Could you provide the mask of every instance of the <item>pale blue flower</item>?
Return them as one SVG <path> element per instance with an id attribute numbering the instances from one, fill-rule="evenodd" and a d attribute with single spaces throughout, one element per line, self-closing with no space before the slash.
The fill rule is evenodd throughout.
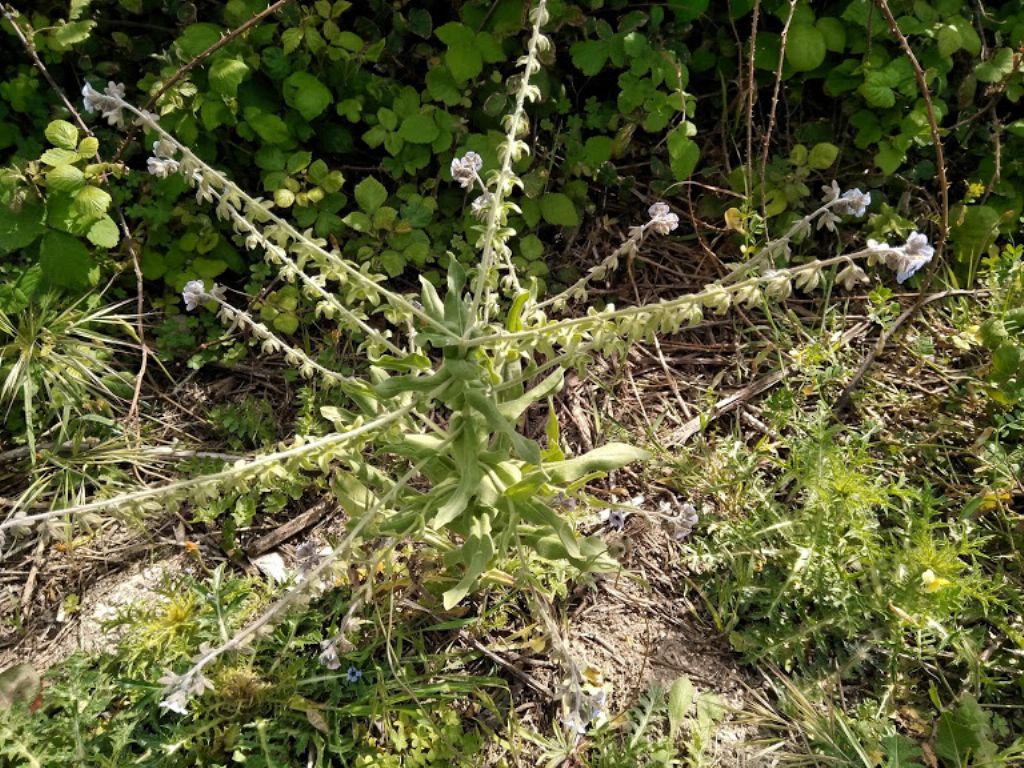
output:
<path id="1" fill-rule="evenodd" d="M 348 669 L 346 673 L 346 681 L 353 684 L 357 682 L 361 679 L 363 674 L 361 670 L 357 669 L 353 664 Z"/>

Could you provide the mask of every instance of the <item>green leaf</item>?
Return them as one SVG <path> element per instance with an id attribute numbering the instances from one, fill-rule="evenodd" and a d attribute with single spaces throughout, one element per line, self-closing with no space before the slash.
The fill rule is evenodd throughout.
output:
<path id="1" fill-rule="evenodd" d="M 815 21 L 815 26 L 822 35 L 824 39 L 827 50 L 831 52 L 840 53 L 844 51 L 846 42 L 846 29 L 843 23 L 839 19 L 832 17 L 821 17 Z"/>
<path id="2" fill-rule="evenodd" d="M 965 264 L 971 264 L 983 254 L 996 235 L 999 222 L 999 213 L 993 208 L 986 205 L 969 205 L 961 207 L 951 218 L 954 222 L 951 228 L 950 237 L 958 261 Z"/>
<path id="3" fill-rule="evenodd" d="M 47 229 L 43 222 L 46 210 L 45 206 L 31 202 L 26 202 L 15 209 L 0 206 L 0 253 L 7 253 L 25 248 L 37 239 Z"/>
<path id="4" fill-rule="evenodd" d="M 542 241 L 535 235 L 530 234 L 520 239 L 519 244 L 520 254 L 529 261 L 538 259 L 544 254 L 544 246 Z"/>
<path id="5" fill-rule="evenodd" d="M 385 186 L 372 176 L 367 176 L 355 187 L 354 192 L 355 200 L 364 212 L 371 214 L 375 211 L 387 200 L 388 194 Z"/>
<path id="6" fill-rule="evenodd" d="M 251 107 L 245 110 L 244 115 L 246 121 L 263 141 L 269 144 L 286 144 L 291 143 L 291 136 L 287 125 L 282 118 L 276 115 L 262 112 L 258 109 Z"/>
<path id="7" fill-rule="evenodd" d="M 603 40 L 585 40 L 574 43 L 570 48 L 570 55 L 574 66 L 587 76 L 593 76 L 599 73 L 604 67 L 607 61 L 610 50 L 608 42 Z"/>
<path id="8" fill-rule="evenodd" d="M 813 70 L 819 67 L 824 61 L 827 51 L 826 39 L 822 32 L 814 26 L 806 25 L 793 25 L 790 29 L 788 34 L 785 52 L 786 61 L 796 71 L 801 72 Z"/>
<path id="9" fill-rule="evenodd" d="M 215 60 L 210 67 L 208 78 L 212 90 L 221 95 L 232 97 L 236 96 L 239 85 L 248 76 L 249 68 L 240 57 L 222 57 Z"/>
<path id="10" fill-rule="evenodd" d="M 449 69 L 436 67 L 430 70 L 426 76 L 426 83 L 427 89 L 432 99 L 442 102 L 448 106 L 456 106 L 461 100 L 462 96 L 455 79 Z"/>
<path id="11" fill-rule="evenodd" d="M 685 22 L 693 21 L 703 15 L 709 6 L 710 0 L 668 0 L 667 5 L 672 11 L 678 21 Z"/>
<path id="12" fill-rule="evenodd" d="M 190 58 L 198 55 L 219 41 L 222 33 L 221 28 L 213 24 L 205 23 L 196 23 L 186 28 L 181 36 L 177 39 L 176 44 L 184 55 Z"/>
<path id="13" fill-rule="evenodd" d="M 54 167 L 72 164 L 82 159 L 77 151 L 60 148 L 53 148 L 45 151 L 40 157 L 40 161 L 45 164 Z"/>
<path id="14" fill-rule="evenodd" d="M 59 25 L 49 34 L 48 43 L 50 48 L 59 52 L 66 51 L 75 45 L 88 39 L 90 32 L 97 22 L 91 20 L 66 22 Z"/>
<path id="15" fill-rule="evenodd" d="M 812 169 L 821 170 L 827 169 L 835 163 L 839 150 L 837 146 L 831 143 L 823 142 L 815 145 L 810 151 L 808 158 L 808 164 Z"/>
<path id="16" fill-rule="evenodd" d="M 272 324 L 275 330 L 281 333 L 288 335 L 294 334 L 298 329 L 299 325 L 299 319 L 294 313 L 288 312 L 283 312 L 276 315 L 273 320 Z"/>
<path id="17" fill-rule="evenodd" d="M 458 82 L 463 83 L 479 75 L 483 68 L 483 57 L 478 45 L 475 33 L 469 27 L 457 22 L 450 22 L 435 30 L 435 35 L 448 46 L 445 56 L 445 62 L 454 79 Z"/>
<path id="18" fill-rule="evenodd" d="M 688 180 L 692 174 L 700 158 L 700 150 L 698 144 L 688 137 L 685 124 L 674 129 L 667 137 L 667 144 L 671 169 L 675 178 L 680 181 Z"/>
<path id="19" fill-rule="evenodd" d="M 997 348 L 993 354 L 993 362 L 992 375 L 995 381 L 1000 382 L 1005 381 L 1012 377 L 1020 368 L 1022 352 L 1021 347 L 1011 342 L 1006 342 Z"/>
<path id="20" fill-rule="evenodd" d="M 941 56 L 946 57 L 950 57 L 962 47 L 962 37 L 958 29 L 951 25 L 944 25 L 939 30 L 936 36 L 938 50 Z"/>
<path id="21" fill-rule="evenodd" d="M 972 696 L 966 694 L 955 710 L 943 712 L 939 719 L 935 734 L 935 753 L 942 761 L 944 765 L 953 768 L 966 768 L 970 766 L 991 764 L 986 760 L 994 751 L 994 746 L 989 738 L 990 727 L 989 718 Z"/>
<path id="22" fill-rule="evenodd" d="M 548 193 L 543 196 L 540 201 L 541 214 L 545 221 L 551 224 L 559 226 L 577 226 L 580 221 L 578 213 L 572 200 L 563 193 Z"/>
<path id="23" fill-rule="evenodd" d="M 281 39 L 282 49 L 285 55 L 290 54 L 296 50 L 303 39 L 303 29 L 300 27 L 290 27 L 282 33 Z"/>
<path id="24" fill-rule="evenodd" d="M 406 264 L 406 260 L 403 254 L 392 249 L 387 249 L 380 254 L 379 259 L 381 265 L 390 277 L 394 277 L 398 276 L 404 271 Z"/>
<path id="25" fill-rule="evenodd" d="M 468 537 L 461 550 L 459 560 L 465 564 L 466 569 L 463 577 L 457 585 L 443 593 L 443 605 L 448 611 L 464 599 L 486 569 L 494 553 L 494 545 L 491 536 L 490 515 L 483 513 L 474 520 Z"/>
<path id="26" fill-rule="evenodd" d="M 874 161 L 877 166 L 884 174 L 889 175 L 893 174 L 902 164 L 906 157 L 906 153 L 898 148 L 890 141 L 887 140 L 880 143 L 878 152 L 874 155 Z"/>
<path id="27" fill-rule="evenodd" d="M 311 120 L 322 114 L 332 101 L 332 92 L 318 78 L 306 72 L 300 71 L 292 74 L 284 82 L 284 94 L 286 102 L 295 109 L 307 120 Z"/>
<path id="28" fill-rule="evenodd" d="M 668 711 L 670 727 L 670 736 L 674 739 L 680 728 L 694 700 L 695 690 L 693 684 L 687 676 L 680 676 L 672 685 L 669 694 Z"/>
<path id="29" fill-rule="evenodd" d="M 461 423 L 461 431 L 453 447 L 453 457 L 459 473 L 459 482 L 445 503 L 439 507 L 430 522 L 431 529 L 439 531 L 456 519 L 466 510 L 479 488 L 482 472 L 478 462 L 479 443 L 473 419 L 463 419 Z"/>
<path id="30" fill-rule="evenodd" d="M 397 133 L 407 142 L 419 144 L 430 144 L 439 136 L 440 131 L 431 114 L 420 112 L 404 119 Z"/>
<path id="31" fill-rule="evenodd" d="M 60 192 L 72 192 L 82 187 L 85 183 L 84 173 L 76 166 L 69 164 L 56 166 L 46 173 L 46 185 L 49 190 Z"/>
<path id="32" fill-rule="evenodd" d="M 80 189 L 75 193 L 72 207 L 75 212 L 87 219 L 92 219 L 100 217 L 106 214 L 112 202 L 111 196 L 104 190 L 98 187 L 90 185 Z"/>
<path id="33" fill-rule="evenodd" d="M 46 138 L 56 147 L 67 150 L 74 150 L 77 148 L 79 132 L 76 126 L 64 120 L 56 120 L 49 123 L 44 131 Z"/>
<path id="34" fill-rule="evenodd" d="M 921 763 L 916 760 L 923 756 L 923 751 L 919 748 L 908 738 L 898 733 L 881 739 L 881 745 L 885 751 L 885 762 L 883 768 L 922 768 Z"/>
<path id="35" fill-rule="evenodd" d="M 42 239 L 40 247 L 40 263 L 44 279 L 56 286 L 67 288 L 80 288 L 88 286 L 91 282 L 89 271 L 95 266 L 87 247 L 77 237 L 55 230 L 49 230 Z"/>
<path id="36" fill-rule="evenodd" d="M 645 450 L 621 443 L 609 443 L 573 459 L 544 465 L 554 482 L 566 484 L 573 482 L 592 473 L 609 471 L 637 461 L 649 460 L 651 454 Z"/>
<path id="37" fill-rule="evenodd" d="M 99 151 L 99 141 L 95 137 L 89 136 L 83 139 L 82 139 L 77 148 L 77 153 L 83 158 L 91 158 Z"/>
<path id="38" fill-rule="evenodd" d="M 1013 72 L 1014 53 L 1012 49 L 1004 47 L 997 50 L 991 58 L 978 64 L 975 68 L 975 75 L 979 82 L 991 83 L 1000 81 Z"/>
<path id="39" fill-rule="evenodd" d="M 102 248 L 114 248 L 118 244 L 120 236 L 119 230 L 112 218 L 108 216 L 104 216 L 93 224 L 89 229 L 86 237 L 95 245 Z"/>

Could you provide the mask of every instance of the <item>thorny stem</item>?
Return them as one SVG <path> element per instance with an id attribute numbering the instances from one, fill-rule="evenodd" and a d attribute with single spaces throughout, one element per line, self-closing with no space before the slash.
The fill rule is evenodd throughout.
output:
<path id="1" fill-rule="evenodd" d="M 547 19 L 546 0 L 539 0 L 531 12 L 533 25 L 526 55 L 523 59 L 523 73 L 516 93 L 515 106 L 508 118 L 506 136 L 501 148 L 501 166 L 495 179 L 493 197 L 489 208 L 483 239 L 483 249 L 472 302 L 471 316 L 476 317 L 478 310 L 482 311 L 482 323 L 487 324 L 490 308 L 487 299 L 489 295 L 488 282 L 496 257 L 495 241 L 503 216 L 504 200 L 509 186 L 518 181 L 512 170 L 516 149 L 525 118 L 525 102 L 531 89 L 530 80 L 537 64 L 542 25 Z M 509 276 L 516 280 L 514 267 L 508 263 Z"/>
<path id="2" fill-rule="evenodd" d="M 186 64 L 180 68 L 147 101 L 142 108 L 145 112 L 151 110 L 166 93 L 179 81 L 193 69 L 218 50 L 239 37 L 245 32 L 282 8 L 293 0 L 276 0 L 237 28 L 225 34 L 216 42 L 194 57 Z M 121 158 L 137 132 L 137 127 L 132 126 L 115 152 L 113 162 L 120 162 Z"/>

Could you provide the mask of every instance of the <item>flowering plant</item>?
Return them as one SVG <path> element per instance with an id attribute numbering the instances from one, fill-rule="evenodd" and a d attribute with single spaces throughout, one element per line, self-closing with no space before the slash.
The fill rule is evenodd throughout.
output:
<path id="1" fill-rule="evenodd" d="M 522 184 L 513 167 L 529 150 L 526 105 L 542 95 L 532 80 L 550 43 L 541 30 L 548 18 L 543 0 L 530 12 L 531 31 L 499 150 L 497 167 L 487 169 L 481 156 L 471 151 L 452 161 L 451 176 L 463 189 L 480 191 L 472 203 L 480 259 L 472 274 L 451 258 L 444 296 L 425 278 L 416 297 L 387 286 L 385 277 L 349 261 L 311 230 L 301 231 L 276 212 L 274 203 L 248 194 L 164 129 L 157 116 L 127 103 L 122 86 L 110 82 L 101 93 L 87 84 L 83 90 L 86 110 L 121 128 L 134 121 L 153 136 L 148 172 L 159 177 L 178 173 L 248 249 L 261 254 L 285 281 L 299 285 L 321 315 L 358 342 L 372 373 L 367 379 L 341 374 L 289 343 L 229 301 L 225 287 L 191 280 L 181 293 L 187 311 L 212 306 L 222 321 L 255 335 L 267 354 L 280 354 L 304 376 L 341 389 L 347 406 L 329 411 L 337 431 L 314 440 L 300 436 L 279 451 L 237 462 L 221 471 L 19 518 L 19 526 L 115 509 L 150 513 L 186 498 L 198 501 L 254 483 L 270 484 L 281 471 L 320 471 L 359 501 L 346 539 L 309 569 L 259 619 L 217 648 L 202 649 L 189 670 L 166 677 L 165 709 L 184 713 L 190 698 L 211 687 L 203 671 L 225 652 L 236 650 L 323 584 L 323 578 L 350 556 L 357 541 L 368 536 L 414 536 L 439 548 L 451 566 L 450 582 L 442 597 L 445 608 L 453 608 L 483 582 L 528 578 L 528 569 L 500 566 L 521 557 L 538 557 L 576 572 L 615 567 L 601 540 L 578 538 L 572 523 L 546 500 L 574 493 L 591 478 L 649 455 L 636 447 L 613 443 L 567 459 L 551 431 L 546 447 L 520 433 L 519 424 L 527 409 L 548 403 L 562 385 L 564 370 L 584 364 L 595 353 L 621 353 L 632 343 L 701 322 L 705 308 L 722 315 L 734 304 L 754 306 L 788 297 L 794 287 L 812 291 L 831 267 L 840 267 L 835 280 L 849 288 L 867 279 L 858 261 L 882 260 L 902 282 L 928 262 L 934 252 L 918 232 L 899 248 L 870 242 L 865 249 L 792 266 L 775 266 L 775 260 L 789 255 L 791 242 L 813 228 L 835 232 L 843 217 L 862 218 L 871 202 L 870 194 L 827 186 L 823 203 L 725 277 L 696 293 L 627 308 L 605 307 L 566 317 L 570 305 L 586 301 L 592 281 L 607 278 L 651 236 L 668 237 L 680 226 L 679 217 L 665 201 L 649 205 L 645 221 L 630 228 L 621 245 L 564 292 L 541 300 L 534 284 L 523 284 L 511 259 L 509 215 L 520 210 L 510 197 Z M 695 508 L 658 512 L 675 520 L 677 538 L 686 537 L 698 519 Z M 329 668 L 340 667 L 336 639 L 325 643 L 320 657 Z M 580 718 L 577 705 L 571 728 L 581 729 L 596 713 Z M 352 667 L 347 676 L 354 684 L 362 673 Z M 377 463 L 367 462 L 370 447 Z"/>

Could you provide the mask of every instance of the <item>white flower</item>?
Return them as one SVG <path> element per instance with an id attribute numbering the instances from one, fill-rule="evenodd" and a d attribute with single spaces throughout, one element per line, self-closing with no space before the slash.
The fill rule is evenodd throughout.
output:
<path id="1" fill-rule="evenodd" d="M 207 294 L 202 280 L 192 280 L 187 283 L 182 291 L 182 295 L 187 311 L 193 311 L 203 302 Z"/>
<path id="2" fill-rule="evenodd" d="M 472 188 L 474 182 L 478 177 L 478 173 L 482 167 L 483 162 L 481 156 L 475 152 L 469 151 L 462 157 L 453 159 L 451 165 L 451 174 L 454 180 L 460 184 L 463 188 L 468 189 Z"/>
<path id="3" fill-rule="evenodd" d="M 472 201 L 471 206 L 471 211 L 478 219 L 482 220 L 486 219 L 493 201 L 493 195 L 489 192 L 485 192 Z"/>
<path id="4" fill-rule="evenodd" d="M 854 188 L 843 193 L 833 208 L 839 215 L 851 215 L 855 217 L 861 217 L 865 215 L 867 208 L 871 202 L 871 197 L 870 192 L 866 193 L 857 188 Z"/>
<path id="5" fill-rule="evenodd" d="M 836 224 L 841 221 L 840 217 L 831 210 L 826 210 L 821 212 L 817 222 L 816 228 L 819 230 L 824 229 L 834 232 L 836 231 Z"/>
<path id="6" fill-rule="evenodd" d="M 165 178 L 179 170 L 179 163 L 173 159 L 163 159 L 156 157 L 150 157 L 147 161 L 147 167 L 150 174 L 160 178 Z"/>
<path id="7" fill-rule="evenodd" d="M 179 688 L 158 703 L 159 707 L 180 715 L 184 715 L 188 714 L 188 694 L 183 688 Z"/>
<path id="8" fill-rule="evenodd" d="M 853 290 L 858 283 L 869 283 L 870 281 L 865 272 L 858 266 L 851 262 L 848 266 L 838 273 L 836 278 L 837 282 L 841 285 L 848 291 Z"/>
<path id="9" fill-rule="evenodd" d="M 925 265 L 931 261 L 934 255 L 934 247 L 929 244 L 927 236 L 914 230 L 908 237 L 900 255 L 891 266 L 897 273 L 896 279 L 898 283 L 902 284 L 917 272 Z"/>
<path id="10" fill-rule="evenodd" d="M 336 638 L 325 640 L 320 643 L 322 651 L 318 658 L 319 662 L 332 671 L 340 668 L 341 662 L 338 653 Z"/>
<path id="11" fill-rule="evenodd" d="M 840 188 L 837 181 L 833 180 L 830 184 L 821 187 L 823 194 L 823 201 L 827 204 L 839 198 L 841 194 Z"/>
<path id="12" fill-rule="evenodd" d="M 658 234 L 667 235 L 678 227 L 679 223 L 679 216 L 671 212 L 670 206 L 663 202 L 656 202 L 649 207 L 648 212 L 651 217 L 649 224 L 650 228 Z"/>
<path id="13" fill-rule="evenodd" d="M 103 93 L 97 92 L 88 82 L 83 86 L 82 91 L 85 111 L 90 114 L 100 112 L 111 126 L 124 127 L 124 121 L 122 112 L 125 93 L 125 85 L 109 81 Z"/>
<path id="14" fill-rule="evenodd" d="M 290 576 L 289 572 L 281 555 L 276 552 L 271 552 L 251 560 L 252 564 L 267 577 L 272 581 L 276 583 L 283 583 L 288 580 Z"/>

